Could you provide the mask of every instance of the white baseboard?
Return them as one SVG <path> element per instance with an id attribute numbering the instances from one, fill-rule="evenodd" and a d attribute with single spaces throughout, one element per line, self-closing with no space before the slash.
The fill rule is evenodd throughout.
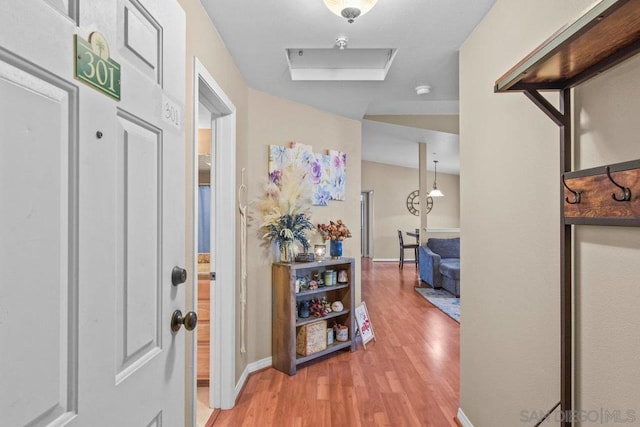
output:
<path id="1" fill-rule="evenodd" d="M 272 366 L 272 357 L 268 357 L 251 363 L 246 366 L 237 383 L 235 388 L 234 397 L 234 401 L 236 401 L 249 375 L 252 373 L 262 369 L 267 368 Z"/>
<path id="2" fill-rule="evenodd" d="M 473 425 L 464 413 L 460 407 L 457 412 L 457 418 L 463 427 L 474 427 Z"/>
<path id="3" fill-rule="evenodd" d="M 372 261 L 375 262 L 399 262 L 399 259 L 397 258 L 373 258 Z M 405 258 L 405 263 L 414 263 L 415 261 L 415 259 L 409 258 Z"/>

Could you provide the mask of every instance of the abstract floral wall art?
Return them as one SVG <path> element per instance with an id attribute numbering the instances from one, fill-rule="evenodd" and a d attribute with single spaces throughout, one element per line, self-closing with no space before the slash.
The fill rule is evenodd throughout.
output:
<path id="1" fill-rule="evenodd" d="M 345 200 L 346 186 L 346 153 L 333 150 L 329 150 L 330 162 L 330 171 L 329 175 L 330 183 L 330 193 L 332 199 L 341 201 Z"/>
<path id="2" fill-rule="evenodd" d="M 269 145 L 269 160 L 268 169 L 270 182 L 279 184 L 283 171 L 299 168 L 305 171 L 305 178 L 313 185 L 313 205 L 320 206 L 326 206 L 329 200 L 345 200 L 346 154 L 335 150 L 329 150 L 329 154 L 323 154 L 313 153 L 312 147 L 308 145 L 292 142 L 289 147 L 274 145 Z"/>
<path id="3" fill-rule="evenodd" d="M 323 154 L 315 154 L 315 159 L 313 169 L 313 173 L 311 177 L 312 182 L 315 184 L 315 192 L 313 200 L 313 205 L 326 206 L 331 198 L 330 187 L 330 156 Z"/>
<path id="4" fill-rule="evenodd" d="M 282 174 L 282 171 L 291 167 L 292 163 L 290 149 L 285 147 L 274 145 L 269 145 L 269 162 L 268 167 L 269 177 L 269 181 L 279 185 Z"/>

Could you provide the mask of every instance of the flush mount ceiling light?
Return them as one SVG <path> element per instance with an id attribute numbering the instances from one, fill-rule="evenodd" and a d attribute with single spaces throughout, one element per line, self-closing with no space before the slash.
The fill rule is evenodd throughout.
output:
<path id="1" fill-rule="evenodd" d="M 432 88 L 428 85 L 420 85 L 415 88 L 415 90 L 417 95 L 424 95 L 430 93 L 431 89 Z"/>
<path id="2" fill-rule="evenodd" d="M 437 187 L 437 165 L 438 161 L 434 159 L 434 181 L 432 191 L 427 195 L 430 197 L 443 197 L 444 195 Z"/>
<path id="3" fill-rule="evenodd" d="M 328 9 L 335 14 L 343 17 L 347 19 L 349 23 L 353 23 L 356 18 L 365 14 L 373 8 L 377 2 L 377 0 L 323 0 Z"/>

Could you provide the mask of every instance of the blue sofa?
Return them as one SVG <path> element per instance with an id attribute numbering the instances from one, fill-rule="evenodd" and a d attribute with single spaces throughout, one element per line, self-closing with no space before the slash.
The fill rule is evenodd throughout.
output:
<path id="1" fill-rule="evenodd" d="M 457 297 L 460 297 L 460 237 L 456 238 L 430 238 L 425 245 L 419 247 L 419 270 L 420 280 L 430 285 L 434 288 L 443 288 Z"/>

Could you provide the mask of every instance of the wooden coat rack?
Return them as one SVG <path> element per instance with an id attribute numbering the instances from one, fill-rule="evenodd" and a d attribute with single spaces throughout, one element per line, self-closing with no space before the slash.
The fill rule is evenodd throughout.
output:
<path id="1" fill-rule="evenodd" d="M 565 223 L 573 225 L 599 225 L 640 226 L 640 159 L 629 162 L 565 173 L 563 177 L 565 184 L 565 198 L 564 211 Z"/>
<path id="2" fill-rule="evenodd" d="M 544 112 L 560 129 L 560 164 L 559 183 L 563 196 L 560 201 L 562 214 L 560 221 L 561 268 L 560 287 L 561 311 L 561 384 L 559 401 L 536 426 L 540 425 L 558 406 L 563 412 L 561 427 L 573 426 L 573 358 L 572 269 L 572 226 L 585 225 L 640 226 L 640 160 L 575 171 L 571 171 L 572 146 L 571 139 L 571 89 L 640 52 L 640 0 L 602 0 L 575 21 L 562 28 L 497 80 L 494 88 L 495 92 L 522 92 Z M 539 91 L 557 91 L 560 96 L 559 108 L 555 108 Z"/>

